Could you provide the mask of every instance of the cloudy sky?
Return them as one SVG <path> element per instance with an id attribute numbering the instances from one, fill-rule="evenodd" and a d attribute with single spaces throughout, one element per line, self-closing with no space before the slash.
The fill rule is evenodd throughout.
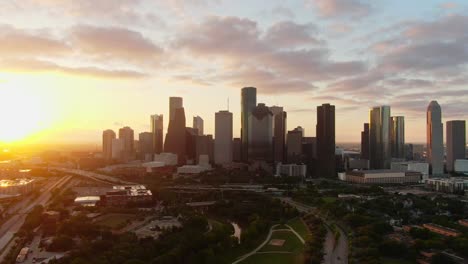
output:
<path id="1" fill-rule="evenodd" d="M 138 133 L 149 130 L 149 115 L 163 113 L 167 122 L 168 96 L 183 96 L 189 126 L 194 114 L 205 118 L 205 132 L 213 133 L 215 111 L 227 109 L 228 97 L 234 117 L 234 135 L 238 137 L 240 128 L 240 89 L 245 86 L 258 87 L 258 102 L 283 106 L 288 113 L 288 129 L 302 125 L 308 136 L 315 136 L 316 106 L 323 103 L 336 104 L 337 142 L 358 142 L 363 123 L 368 121 L 369 106 L 388 104 L 392 106 L 392 115 L 405 115 L 407 142 L 425 142 L 425 110 L 430 100 L 438 100 L 442 108 L 444 122 L 453 119 L 468 119 L 468 3 L 464 0 L 455 1 L 359 0 L 240 0 L 236 1 L 220 0 L 13 0 L 0 2 L 0 118 L 2 122 L 0 140 L 20 140 L 60 142 L 100 142 L 101 130 L 129 125 Z"/>

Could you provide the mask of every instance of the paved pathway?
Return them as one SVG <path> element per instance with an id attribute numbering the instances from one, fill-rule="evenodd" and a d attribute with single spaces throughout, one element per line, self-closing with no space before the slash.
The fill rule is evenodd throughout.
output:
<path id="1" fill-rule="evenodd" d="M 244 255 L 239 258 L 234 262 L 231 264 L 236 264 L 241 262 L 251 256 L 255 254 L 277 254 L 275 253 L 282 254 L 290 254 L 293 252 L 285 251 L 274 251 L 264 252 L 266 251 L 259 252 L 265 245 L 269 243 L 274 232 L 288 231 L 291 232 L 296 235 L 299 240 L 300 240 L 302 244 L 305 244 L 305 240 L 291 227 L 288 225 L 285 226 L 289 228 L 287 229 L 276 229 L 274 228 L 280 225 L 275 225 L 271 227 L 268 235 L 264 242 L 255 249 L 252 251 Z"/>

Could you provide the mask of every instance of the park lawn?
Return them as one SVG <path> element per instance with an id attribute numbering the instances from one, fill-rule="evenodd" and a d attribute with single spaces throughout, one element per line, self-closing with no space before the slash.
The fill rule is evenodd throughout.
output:
<path id="1" fill-rule="evenodd" d="M 302 251 L 304 247 L 304 246 L 300 240 L 299 240 L 295 234 L 290 231 L 277 231 L 272 234 L 271 240 L 276 239 L 285 240 L 285 243 L 281 246 L 265 245 L 259 252 L 284 251 L 297 253 Z"/>
<path id="2" fill-rule="evenodd" d="M 253 255 L 241 262 L 241 264 L 299 264 L 304 262 L 302 255 L 294 254 L 288 254 L 272 253 L 268 253 L 266 254 L 257 254 Z"/>
<path id="3" fill-rule="evenodd" d="M 284 225 L 280 224 L 281 225 L 277 225 L 277 226 L 272 229 L 274 230 L 287 229 L 289 228 Z"/>
<path id="4" fill-rule="evenodd" d="M 96 223 L 106 227 L 108 227 L 112 229 L 119 229 L 125 226 L 129 220 L 131 221 L 135 219 L 135 216 L 130 214 L 117 214 L 111 213 L 113 214 L 108 214 L 103 216 L 98 219 Z"/>
<path id="5" fill-rule="evenodd" d="M 309 230 L 302 220 L 300 219 L 302 218 L 295 218 L 293 219 L 289 220 L 287 224 L 292 228 L 305 240 L 311 235 Z"/>
<path id="6" fill-rule="evenodd" d="M 336 201 L 336 197 L 326 197 L 322 198 L 323 201 L 328 204 L 330 203 L 334 203 Z"/>
<path id="7" fill-rule="evenodd" d="M 401 259 L 384 258 L 382 259 L 380 260 L 382 260 L 382 264 L 408 264 L 413 263 L 413 262 Z"/>

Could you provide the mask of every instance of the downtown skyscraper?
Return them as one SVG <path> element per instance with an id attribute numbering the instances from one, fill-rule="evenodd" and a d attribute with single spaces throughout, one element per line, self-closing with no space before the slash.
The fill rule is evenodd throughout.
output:
<path id="1" fill-rule="evenodd" d="M 405 157 L 405 126 L 404 117 L 402 116 L 395 116 L 391 117 L 391 147 L 392 157 L 398 159 L 404 159 Z"/>
<path id="2" fill-rule="evenodd" d="M 227 164 L 232 162 L 233 158 L 233 116 L 231 112 L 227 111 L 220 111 L 215 114 L 215 128 L 214 151 L 214 160 L 215 164 Z"/>
<path id="3" fill-rule="evenodd" d="M 194 116 L 193 119 L 193 123 L 192 127 L 193 129 L 197 129 L 198 133 L 200 136 L 204 135 L 204 120 L 199 116 Z"/>
<path id="4" fill-rule="evenodd" d="M 441 108 L 437 101 L 431 101 L 427 109 L 427 159 L 432 169 L 432 175 L 443 175 L 444 171 L 444 158 L 443 135 L 443 127 L 441 115 Z"/>
<path id="5" fill-rule="evenodd" d="M 167 152 L 173 153 L 178 155 L 178 163 L 182 165 L 186 164 L 186 124 L 185 111 L 182 104 L 182 98 L 176 97 L 170 97 L 170 115 L 174 117 L 172 117 L 169 122 L 168 130 L 166 135 L 166 139 L 164 143 L 164 151 Z"/>
<path id="6" fill-rule="evenodd" d="M 362 132 L 361 133 L 361 159 L 369 160 L 369 146 L 370 132 L 369 123 L 364 123 L 364 128 Z"/>
<path id="7" fill-rule="evenodd" d="M 390 106 L 381 106 L 379 107 L 373 107 L 370 111 L 369 145 L 369 151 L 370 169 L 390 169 L 391 163 L 391 111 Z"/>
<path id="8" fill-rule="evenodd" d="M 150 119 L 151 127 L 151 132 L 153 136 L 153 153 L 158 154 L 160 154 L 163 150 L 163 133 L 164 135 L 163 128 L 163 116 L 162 114 L 160 115 L 151 115 Z"/>
<path id="9" fill-rule="evenodd" d="M 127 126 L 120 129 L 119 130 L 119 139 L 121 140 L 122 148 L 122 159 L 125 161 L 129 161 L 133 159 L 134 159 L 135 154 L 134 137 L 134 130 Z"/>
<path id="10" fill-rule="evenodd" d="M 336 177 L 336 171 L 335 148 L 335 106 L 328 104 L 324 104 L 317 107 L 317 120 L 316 131 L 317 143 L 318 169 L 320 177 Z"/>
<path id="11" fill-rule="evenodd" d="M 102 139 L 103 155 L 104 159 L 108 161 L 112 159 L 112 142 L 115 138 L 116 140 L 116 133 L 112 130 L 108 129 L 110 130 L 105 130 L 102 135 Z"/>
<path id="12" fill-rule="evenodd" d="M 242 161 L 246 162 L 248 161 L 249 145 L 249 134 L 251 134 L 251 129 L 249 126 L 249 117 L 257 104 L 257 89 L 254 87 L 246 87 L 241 90 L 241 155 Z"/>
<path id="13" fill-rule="evenodd" d="M 249 128 L 248 140 L 248 157 L 249 161 L 261 161 L 269 163 L 273 161 L 273 114 L 270 110 L 265 104 L 259 103 L 257 107 L 254 108 L 249 116 L 249 120 L 248 124 Z"/>
<path id="14" fill-rule="evenodd" d="M 447 147 L 446 166 L 448 172 L 454 172 L 454 164 L 455 160 L 460 159 L 466 159 L 466 122 L 463 120 L 453 120 L 446 122 L 446 141 Z"/>
<path id="15" fill-rule="evenodd" d="M 283 107 L 275 106 L 269 107 L 269 108 L 273 115 L 273 141 L 274 163 L 283 163 L 285 160 L 285 150 L 286 140 L 287 118 L 287 113 L 283 109 Z"/>

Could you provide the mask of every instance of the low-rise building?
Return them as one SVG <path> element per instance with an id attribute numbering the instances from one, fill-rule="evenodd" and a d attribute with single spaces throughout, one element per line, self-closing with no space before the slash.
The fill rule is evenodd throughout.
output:
<path id="1" fill-rule="evenodd" d="M 20 195 L 28 193 L 32 191 L 34 187 L 34 181 L 33 179 L 23 178 L 17 178 L 19 179 L 7 180 L 0 180 L 0 194 L 5 195 Z"/>
<path id="2" fill-rule="evenodd" d="M 468 190 L 468 179 L 466 178 L 456 177 L 453 177 L 449 178 L 431 178 L 426 180 L 425 183 L 426 188 L 430 189 L 431 190 L 439 192 L 464 194 L 465 190 Z"/>
<path id="3" fill-rule="evenodd" d="M 466 159 L 456 159 L 454 163 L 454 170 L 456 173 L 467 174 L 468 176 L 468 160 Z"/>
<path id="4" fill-rule="evenodd" d="M 146 189 L 145 185 L 122 185 L 120 186 L 113 186 L 113 190 L 108 192 L 100 197 L 103 204 L 107 206 L 124 206 L 130 203 L 143 203 L 152 201 L 152 194 L 151 190 Z"/>
<path id="5" fill-rule="evenodd" d="M 100 196 L 83 196 L 75 198 L 74 202 L 75 204 L 87 207 L 92 207 L 97 205 L 101 199 Z"/>
<path id="6" fill-rule="evenodd" d="M 460 236 L 461 233 L 458 231 L 457 230 L 441 226 L 436 224 L 429 223 L 427 224 L 423 224 L 423 227 L 427 229 L 432 232 L 445 236 L 452 237 L 456 237 Z"/>
<path id="7" fill-rule="evenodd" d="M 161 162 L 165 164 L 165 166 L 176 166 L 178 163 L 178 155 L 173 153 L 162 153 L 158 154 L 155 154 L 154 157 L 154 161 L 157 162 Z"/>
<path id="8" fill-rule="evenodd" d="M 417 183 L 421 180 L 422 176 L 421 172 L 407 171 L 403 172 L 399 171 L 389 170 L 361 170 L 357 171 L 349 171 L 342 177 L 339 179 L 343 179 L 348 182 L 364 184 L 398 184 Z"/>
<path id="9" fill-rule="evenodd" d="M 281 176 L 296 177 L 306 177 L 307 171 L 307 166 L 304 164 L 284 164 L 278 163 L 276 166 L 276 175 L 277 177 Z"/>
<path id="10" fill-rule="evenodd" d="M 429 174 L 429 164 L 425 162 L 406 161 L 404 162 L 392 162 L 391 165 L 391 169 L 397 171 L 404 171 L 402 172 L 410 171 L 414 171 L 419 172 L 422 174 L 422 178 L 423 180 L 428 178 Z"/>

